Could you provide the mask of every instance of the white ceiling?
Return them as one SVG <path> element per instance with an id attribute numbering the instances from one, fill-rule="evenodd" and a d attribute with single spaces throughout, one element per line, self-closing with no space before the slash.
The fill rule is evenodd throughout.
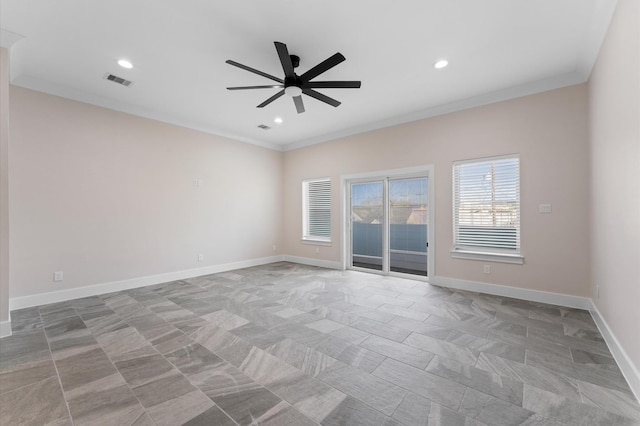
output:
<path id="1" fill-rule="evenodd" d="M 112 0 L 105 2 L 82 0 L 1 0 L 2 46 L 11 45 L 11 76 L 12 84 L 278 149 L 290 149 L 382 127 L 587 81 L 617 0 L 343 0 L 248 0 L 238 1 Z M 290 53 L 301 57 L 298 75 L 339 51 L 347 60 L 314 80 L 362 80 L 362 89 L 317 89 L 343 103 L 335 108 L 303 95 L 306 112 L 297 115 L 292 99 L 284 96 L 261 110 L 255 107 L 278 90 L 227 91 L 225 87 L 270 84 L 270 80 L 224 63 L 228 58 L 281 78 L 283 74 L 273 42 L 286 42 Z M 107 72 L 135 81 L 129 89 L 103 79 Z M 438 58 L 448 58 L 450 66 L 440 71 L 432 67 Z M 135 66 L 130 71 L 118 66 L 116 60 L 127 57 Z M 275 116 L 283 117 L 284 124 L 274 124 Z M 259 123 L 273 127 L 269 130 L 258 129 Z"/>

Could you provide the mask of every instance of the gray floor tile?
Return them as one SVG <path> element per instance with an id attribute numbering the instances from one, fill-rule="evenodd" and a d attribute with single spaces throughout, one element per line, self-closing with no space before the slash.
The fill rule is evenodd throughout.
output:
<path id="1" fill-rule="evenodd" d="M 571 400 L 550 392 L 526 385 L 524 393 L 524 408 L 538 414 L 539 416 L 562 422 L 566 424 L 587 425 L 627 425 L 638 424 L 636 420 L 613 413 L 597 407 Z"/>
<path id="2" fill-rule="evenodd" d="M 442 340 L 446 340 L 451 332 L 451 329 L 444 328 L 426 323 L 425 322 L 407 318 L 397 317 L 389 322 L 389 325 L 395 326 L 404 329 Z"/>
<path id="3" fill-rule="evenodd" d="M 281 402 L 280 398 L 262 386 L 250 388 L 243 387 L 236 392 L 217 395 L 212 399 L 219 407 L 239 424 L 244 425 L 251 424 Z"/>
<path id="4" fill-rule="evenodd" d="M 25 332 L 36 331 L 43 327 L 42 320 L 39 313 L 38 307 L 32 307 L 23 309 L 11 311 L 11 322 L 12 334 L 19 334 Z"/>
<path id="5" fill-rule="evenodd" d="M 22 364 L 13 369 L 0 372 L 0 394 L 12 391 L 25 386 L 40 382 L 51 377 L 55 377 L 57 380 L 57 373 L 53 361 L 49 360 L 45 360 L 31 363 Z"/>
<path id="6" fill-rule="evenodd" d="M 51 358 L 49 346 L 43 330 L 36 330 L 28 332 L 22 333 L 3 338 L 0 345 L 0 371 L 4 371 L 12 369 L 21 364 L 46 360 Z"/>
<path id="7" fill-rule="evenodd" d="M 222 426 L 235 426 L 237 422 L 235 422 L 224 413 L 221 409 L 216 406 L 214 406 L 184 423 L 183 422 L 183 426 L 207 426 L 211 425 Z"/>
<path id="8" fill-rule="evenodd" d="M 214 403 L 198 390 L 196 390 L 147 408 L 147 411 L 157 426 L 164 426 L 181 425 L 201 416 L 208 412 L 211 408 L 215 407 Z"/>
<path id="9" fill-rule="evenodd" d="M 321 423 L 324 426 L 382 426 L 388 424 L 389 418 L 383 414 L 360 401 L 351 397 L 347 397 L 343 402 L 330 413 L 325 418 Z"/>
<path id="10" fill-rule="evenodd" d="M 478 368 L 540 388 L 579 401 L 581 400 L 576 380 L 556 374 L 547 370 L 504 359 L 490 354 L 481 354 L 476 364 Z"/>
<path id="11" fill-rule="evenodd" d="M 372 336 L 360 344 L 360 346 L 378 353 L 421 369 L 425 368 L 434 356 L 434 354 L 400 343 L 377 336 Z"/>
<path id="12" fill-rule="evenodd" d="M 110 376 L 118 372 L 110 360 L 101 348 L 95 348 L 60 360 L 55 361 L 57 369 L 64 391 L 68 392 L 74 389 Z"/>
<path id="13" fill-rule="evenodd" d="M 250 323 L 230 330 L 232 331 L 229 332 L 255 346 L 257 346 L 263 349 L 276 343 L 284 339 L 284 336 L 275 333 L 265 328 L 259 326 L 255 324 Z"/>
<path id="14" fill-rule="evenodd" d="M 340 370 L 332 371 L 318 377 L 324 382 L 350 396 L 366 403 L 381 412 L 390 416 L 400 403 L 406 394 L 407 391 L 389 381 L 385 381 L 377 377 L 353 367 L 348 366 Z"/>
<path id="15" fill-rule="evenodd" d="M 434 354 L 453 359 L 466 364 L 472 365 L 476 363 L 478 353 L 464 346 L 440 340 L 417 333 L 412 333 L 403 343 L 409 346 Z"/>
<path id="16" fill-rule="evenodd" d="M 0 341 L 0 419 L 20 424 L 126 424 L 142 426 L 185 424 L 259 424 L 271 426 L 342 425 L 452 425 L 479 426 L 513 424 L 554 426 L 568 424 L 638 424 L 640 408 L 588 311 L 471 292 L 443 288 L 412 280 L 280 262 L 11 312 L 14 335 Z"/>
<path id="17" fill-rule="evenodd" d="M 126 425 L 133 424 L 145 415 L 145 411 L 125 383 L 111 387 L 97 387 L 88 388 L 84 391 L 72 397 L 68 398 L 69 408 L 75 425 Z"/>
<path id="18" fill-rule="evenodd" d="M 509 426 L 523 424 L 535 414 L 532 410 L 525 409 L 471 388 L 468 388 L 465 393 L 460 407 L 459 412 L 467 416 L 480 421 L 488 425 L 497 425 Z"/>
<path id="19" fill-rule="evenodd" d="M 221 364 L 226 362 L 198 343 L 193 343 L 165 355 L 166 360 L 181 371 L 189 380 L 195 383 L 200 382 L 205 378 Z"/>
<path id="20" fill-rule="evenodd" d="M 10 425 L 29 425 L 52 424 L 66 420 L 69 416 L 66 405 L 57 377 L 53 376 L 37 382 L 32 383 L 14 390 L 0 394 L 0 418 L 3 424 Z"/>
<path id="21" fill-rule="evenodd" d="M 169 362 L 160 354 L 156 354 L 146 355 L 122 361 L 116 362 L 115 366 L 126 381 L 132 387 L 136 387 L 152 381 L 170 372 L 174 369 L 173 365 Z"/>
<path id="22" fill-rule="evenodd" d="M 391 359 L 387 359 L 371 374 L 410 391 L 439 404 L 444 405 L 454 410 L 458 409 L 466 388 L 465 386 L 459 383 L 445 379 L 430 373 L 415 368 Z"/>
<path id="23" fill-rule="evenodd" d="M 578 385 L 581 397 L 583 402 L 589 404 L 634 420 L 640 424 L 640 406 L 633 396 L 627 393 L 614 390 L 583 381 L 578 381 Z"/>
<path id="24" fill-rule="evenodd" d="M 446 341 L 459 345 L 464 346 L 475 352 L 482 352 L 495 355 L 518 362 L 524 363 L 525 357 L 525 349 L 521 347 L 513 346 L 504 343 L 475 336 L 457 330 L 453 330 Z"/>
<path id="25" fill-rule="evenodd" d="M 523 390 L 524 386 L 522 382 L 493 373 L 443 357 L 436 356 L 430 363 L 426 369 L 426 371 L 452 381 L 462 384 L 493 396 L 502 399 L 515 405 L 522 406 Z"/>
<path id="26" fill-rule="evenodd" d="M 365 318 L 360 318 L 351 325 L 353 327 L 362 331 L 382 337 L 400 342 L 401 342 L 409 336 L 410 331 L 402 328 Z"/>
<path id="27" fill-rule="evenodd" d="M 601 386 L 629 393 L 631 392 L 625 379 L 620 373 L 586 365 L 574 363 L 561 357 L 549 355 L 544 355 L 533 351 L 527 353 L 526 365 L 542 368 L 554 373 L 567 377 L 592 383 Z"/>
<path id="28" fill-rule="evenodd" d="M 380 365 L 380 364 L 386 357 L 378 353 L 355 345 L 351 345 L 343 350 L 336 358 L 340 361 L 357 368 L 370 373 L 371 372 Z"/>

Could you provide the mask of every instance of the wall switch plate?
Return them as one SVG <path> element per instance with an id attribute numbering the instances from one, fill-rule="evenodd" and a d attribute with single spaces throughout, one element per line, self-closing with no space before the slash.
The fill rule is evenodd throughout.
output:
<path id="1" fill-rule="evenodd" d="M 599 295 L 600 291 L 599 289 L 599 285 L 596 285 L 596 298 L 599 299 Z"/>
<path id="2" fill-rule="evenodd" d="M 272 247 L 272 251 L 275 251 L 273 252 L 277 251 L 277 245 L 274 244 Z"/>
<path id="3" fill-rule="evenodd" d="M 202 262 L 204 259 L 204 255 L 202 254 L 198 254 L 198 262 Z"/>
<path id="4" fill-rule="evenodd" d="M 483 272 L 486 274 L 490 274 L 491 272 L 491 265 L 485 264 L 483 267 Z"/>
<path id="5" fill-rule="evenodd" d="M 53 281 L 55 282 L 59 282 L 63 281 L 63 271 L 55 271 Z"/>
<path id="6" fill-rule="evenodd" d="M 551 204 L 540 204 L 539 207 L 539 213 L 547 214 L 552 213 L 552 208 Z"/>

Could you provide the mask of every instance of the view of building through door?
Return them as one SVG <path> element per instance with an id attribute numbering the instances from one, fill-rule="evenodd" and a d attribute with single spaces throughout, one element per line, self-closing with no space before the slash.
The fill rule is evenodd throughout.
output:
<path id="1" fill-rule="evenodd" d="M 388 178 L 350 183 L 351 205 L 350 211 L 351 247 L 351 267 L 376 270 L 385 273 L 392 272 L 427 276 L 428 197 L 427 196 L 428 182 L 426 177 L 412 177 L 410 178 Z"/>

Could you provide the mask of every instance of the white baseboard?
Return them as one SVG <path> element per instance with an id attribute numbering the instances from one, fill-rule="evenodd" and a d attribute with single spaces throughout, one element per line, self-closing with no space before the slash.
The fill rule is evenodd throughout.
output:
<path id="1" fill-rule="evenodd" d="M 499 296 L 509 297 L 519 299 L 568 307 L 588 310 L 592 307 L 591 299 L 583 297 L 574 296 L 557 293 L 513 287 L 452 278 L 436 276 L 429 279 L 429 283 L 439 286 L 475 292 L 479 292 Z"/>
<path id="2" fill-rule="evenodd" d="M 268 257 L 223 264 L 209 266 L 201 268 L 191 269 L 135 278 L 119 281 L 105 283 L 88 286 L 14 298 L 10 298 L 9 303 L 10 311 L 25 308 L 70 300 L 141 287 L 179 280 L 228 271 L 283 261 L 283 256 Z"/>
<path id="3" fill-rule="evenodd" d="M 11 322 L 10 317 L 8 321 L 0 322 L 0 338 L 11 336 L 12 332 L 11 326 Z"/>
<path id="4" fill-rule="evenodd" d="M 337 261 L 332 261 L 317 259 L 296 256 L 284 255 L 282 260 L 289 262 L 301 264 L 326 268 L 331 269 L 342 269 L 342 263 Z"/>
<path id="5" fill-rule="evenodd" d="M 591 299 L 583 297 L 573 296 L 556 293 L 491 284 L 445 277 L 432 277 L 429 283 L 444 287 L 508 297 L 531 301 L 587 310 L 591 313 L 592 317 L 636 398 L 640 403 L 640 373 L 623 348 Z"/>
<path id="6" fill-rule="evenodd" d="M 599 330 L 630 387 L 639 403 L 640 401 L 640 372 L 631 359 L 625 351 L 597 308 L 597 306 L 592 301 L 591 306 L 589 310 Z"/>

